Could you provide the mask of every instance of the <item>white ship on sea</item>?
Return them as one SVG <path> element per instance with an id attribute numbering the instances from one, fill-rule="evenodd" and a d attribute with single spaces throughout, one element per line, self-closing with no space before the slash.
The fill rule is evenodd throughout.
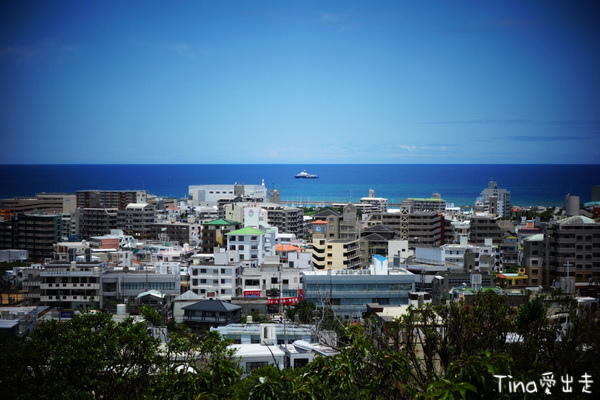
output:
<path id="1" fill-rule="evenodd" d="M 304 171 L 303 171 L 296 175 L 295 176 L 296 179 L 316 179 L 319 177 L 316 175 L 307 173 L 305 169 Z"/>

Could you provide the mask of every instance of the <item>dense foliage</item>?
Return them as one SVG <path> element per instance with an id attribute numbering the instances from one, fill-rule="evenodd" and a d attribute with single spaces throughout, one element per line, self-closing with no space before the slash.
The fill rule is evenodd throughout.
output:
<path id="1" fill-rule="evenodd" d="M 385 324 L 373 320 L 344 326 L 338 355 L 327 358 L 321 357 L 299 369 L 258 368 L 245 378 L 227 341 L 214 332 L 199 336 L 180 326 L 171 331 L 168 345 L 162 345 L 147 333 L 146 325 L 129 320 L 116 324 L 108 314 L 82 314 L 63 324 L 55 321 L 41 323 L 29 339 L 15 342 L 2 356 L 0 367 L 0 398 L 11 399 L 93 399 L 278 399 L 363 399 L 522 398 L 523 394 L 499 393 L 496 375 L 510 375 L 520 381 L 539 381 L 543 373 L 553 372 L 557 383 L 550 397 L 562 398 L 560 376 L 566 374 L 575 377 L 573 396 L 585 398 L 576 382 L 583 373 L 600 378 L 599 358 L 600 326 L 596 313 L 577 313 L 575 305 L 568 301 L 555 302 L 570 319 L 569 325 L 561 325 L 546 317 L 548 303 L 534 297 L 518 308 L 508 307 L 505 297 L 489 292 L 477 295 L 469 306 L 461 302 L 414 309 L 402 318 Z M 319 318 L 312 304 L 301 304 L 296 311 L 302 320 Z M 160 320 L 146 309 L 146 313 L 156 324 Z M 597 393 L 598 385 L 594 382 L 588 390 Z M 541 392 L 528 397 L 540 398 Z"/>

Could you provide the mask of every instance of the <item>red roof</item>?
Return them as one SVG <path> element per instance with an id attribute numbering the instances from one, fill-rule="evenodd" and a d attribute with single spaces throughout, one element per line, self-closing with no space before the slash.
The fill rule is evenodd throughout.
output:
<path id="1" fill-rule="evenodd" d="M 314 221 L 310 223 L 312 224 L 327 224 L 327 222 L 326 221 L 318 220 L 319 221 Z"/>
<path id="2" fill-rule="evenodd" d="M 275 251 L 278 252 L 297 252 L 302 250 L 302 249 L 298 247 L 293 245 L 283 244 L 277 244 L 275 247 Z"/>

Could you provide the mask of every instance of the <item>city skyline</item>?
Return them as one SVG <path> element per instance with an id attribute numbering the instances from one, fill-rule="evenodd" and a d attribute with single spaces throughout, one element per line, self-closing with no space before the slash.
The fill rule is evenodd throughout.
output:
<path id="1" fill-rule="evenodd" d="M 157 2 L 6 2 L 1 2 L 0 22 L 0 115 L 3 144 L 0 149 L 1 164 L 281 164 L 367 164 L 596 163 L 600 162 L 600 47 L 599 6 L 590 0 L 575 3 L 531 1 L 441 3 L 430 9 L 423 4 L 387 2 L 218 3 L 185 2 L 174 5 Z"/>

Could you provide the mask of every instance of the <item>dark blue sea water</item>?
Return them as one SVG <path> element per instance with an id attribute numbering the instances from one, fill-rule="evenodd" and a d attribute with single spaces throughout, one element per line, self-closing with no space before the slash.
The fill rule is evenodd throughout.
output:
<path id="1" fill-rule="evenodd" d="M 33 195 L 40 192 L 72 192 L 85 189 L 115 190 L 120 189 L 144 189 L 151 193 L 163 196 L 183 197 L 187 195 L 189 184 L 260 184 L 263 179 L 268 188 L 275 186 L 281 191 L 282 199 L 297 201 L 356 201 L 361 197 L 367 196 L 370 188 L 375 189 L 375 196 L 388 198 L 393 204 L 407 197 L 428 197 L 434 192 L 441 193 L 443 198 L 458 205 L 472 205 L 492 177 L 500 187 L 511 191 L 513 205 L 562 205 L 566 194 L 579 195 L 584 203 L 591 199 L 591 186 L 600 185 L 600 165 L 357 165 L 270 165 L 0 165 L 0 198 Z M 320 179 L 308 180 L 294 179 L 294 175 L 305 169 L 310 173 L 319 175 Z"/>

